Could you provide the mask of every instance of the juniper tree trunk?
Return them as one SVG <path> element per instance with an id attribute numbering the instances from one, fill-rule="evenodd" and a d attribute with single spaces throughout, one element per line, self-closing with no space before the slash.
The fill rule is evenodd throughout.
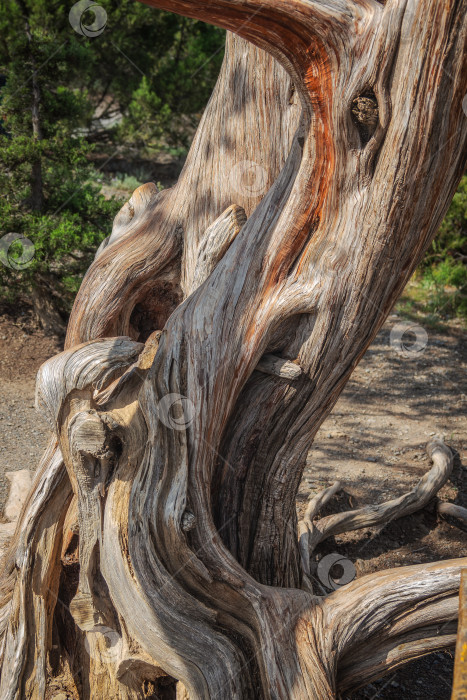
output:
<path id="1" fill-rule="evenodd" d="M 141 186 L 123 208 L 83 282 L 70 319 L 65 351 L 45 364 L 38 375 L 37 403 L 54 432 L 26 503 L 3 570 L 0 630 L 2 637 L 1 699 L 46 698 L 65 691 L 73 698 L 169 697 L 173 678 L 190 698 L 333 698 L 337 691 L 354 688 L 417 656 L 454 644 L 462 559 L 378 572 L 324 596 L 311 589 L 307 557 L 317 543 L 329 534 L 410 513 L 429 499 L 448 476 L 453 459 L 442 443 L 429 446 L 433 468 L 412 492 L 399 501 L 314 524 L 313 517 L 330 492 L 311 502 L 304 522 L 297 524 L 295 497 L 312 439 L 433 238 L 463 172 L 467 154 L 467 118 L 461 106 L 467 90 L 467 0 L 378 1 L 313 0 L 153 0 L 150 4 L 230 29 L 223 67 L 178 183 L 160 194 L 152 184 Z"/>

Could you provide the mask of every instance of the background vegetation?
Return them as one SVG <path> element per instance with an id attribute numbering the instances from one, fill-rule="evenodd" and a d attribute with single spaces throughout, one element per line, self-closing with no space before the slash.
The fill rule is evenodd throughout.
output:
<path id="1" fill-rule="evenodd" d="M 101 3 L 107 15 L 107 27 L 91 38 L 74 30 L 68 18 L 72 3 L 54 0 L 4 0 L 0 17 L 0 236 L 13 232 L 32 240 L 36 254 L 28 266 L 18 270 L 0 263 L 0 299 L 12 303 L 24 298 L 33 304 L 44 327 L 60 331 L 83 275 L 102 239 L 109 234 L 112 220 L 122 203 L 115 194 L 126 197 L 141 179 L 153 179 L 143 166 L 165 155 L 176 173 L 215 81 L 223 55 L 224 33 L 210 26 L 151 9 L 133 0 L 105 0 Z M 97 17 L 91 10 L 83 11 L 80 26 L 93 28 Z M 23 253 L 20 241 L 9 248 L 10 262 Z M 8 262 L 6 249 L 1 251 L 3 263 Z"/>
<path id="2" fill-rule="evenodd" d="M 32 240 L 36 255 L 23 270 L 7 265 L 6 251 L 0 249 L 0 300 L 4 304 L 31 303 L 43 326 L 52 332 L 60 332 L 81 279 L 102 239 L 110 233 L 111 221 L 122 202 L 143 180 L 160 180 L 167 186 L 176 178 L 198 121 L 214 85 L 223 55 L 224 33 L 213 27 L 149 8 L 133 0 L 101 0 L 107 16 L 105 31 L 102 23 L 92 38 L 77 32 L 69 22 L 71 3 L 55 0 L 2 0 L 0 19 L 0 238 L 11 231 Z M 444 316 L 459 315 L 467 319 L 467 177 L 464 177 L 441 229 L 404 299 L 411 308 Z M 82 26 L 96 29 L 99 17 L 87 9 L 81 15 Z M 19 260 L 24 248 L 19 241 L 9 248 L 10 261 Z"/>

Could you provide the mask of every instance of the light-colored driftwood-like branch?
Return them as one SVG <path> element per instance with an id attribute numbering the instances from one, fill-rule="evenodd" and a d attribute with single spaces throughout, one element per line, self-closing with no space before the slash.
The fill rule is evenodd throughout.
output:
<path id="1" fill-rule="evenodd" d="M 309 560 L 310 556 L 320 542 L 334 535 L 362 528 L 383 525 L 421 509 L 433 498 L 448 479 L 452 471 L 453 459 L 451 450 L 440 441 L 431 441 L 427 446 L 427 451 L 434 464 L 428 473 L 423 476 L 413 490 L 395 499 L 376 505 L 366 506 L 360 509 L 335 514 L 313 521 L 319 511 L 341 487 L 340 482 L 335 482 L 332 486 L 313 497 L 310 501 L 303 519 L 299 525 L 300 547 L 305 573 L 309 574 L 310 569 Z"/>
<path id="2" fill-rule="evenodd" d="M 439 514 L 443 516 L 447 516 L 457 521 L 465 527 L 467 526 L 467 509 L 461 506 L 454 504 L 446 502 L 439 502 L 437 508 Z"/>
<path id="3" fill-rule="evenodd" d="M 50 674 L 68 695 L 138 699 L 157 687 L 164 673 L 183 683 L 191 698 L 329 700 L 339 687 L 352 687 L 435 647 L 434 626 L 454 615 L 462 560 L 380 573 L 320 599 L 303 590 L 295 500 L 310 443 L 434 236 L 466 165 L 467 123 L 461 106 L 466 87 L 467 0 L 389 0 L 385 4 L 342 0 L 151 0 L 150 4 L 217 24 L 239 34 L 228 38 L 224 65 L 177 185 L 160 193 L 150 184 L 138 189 L 114 222 L 114 230 L 85 277 L 70 318 L 65 352 L 44 365 L 38 379 L 38 404 L 55 432 L 20 519 L 1 577 L 0 617 L 3 657 L 0 698 L 45 698 L 52 693 Z M 448 454 L 439 446 L 433 451 L 433 469 L 411 494 L 385 507 L 332 517 L 326 534 L 414 512 L 449 472 Z M 237 169 L 262 173 L 257 187 L 243 187 Z M 310 505 L 307 517 L 315 529 L 324 523 L 311 518 L 329 493 Z M 451 644 L 454 635 L 449 622 L 438 643 Z"/>
<path id="4" fill-rule="evenodd" d="M 341 481 L 336 481 L 329 487 L 323 490 L 311 498 L 307 506 L 303 519 L 298 522 L 298 529 L 301 558 L 304 572 L 308 577 L 310 573 L 310 557 L 312 553 L 312 549 L 310 539 L 311 534 L 314 532 L 315 526 L 313 522 L 314 517 L 319 514 L 320 510 L 324 507 L 341 488 Z"/>
<path id="5" fill-rule="evenodd" d="M 224 212 L 216 220 L 206 231 L 200 244 L 198 251 L 198 256 L 193 276 L 193 282 L 189 291 L 190 292 L 198 288 L 210 275 L 246 222 L 246 215 L 244 210 L 238 206 L 233 205 Z"/>

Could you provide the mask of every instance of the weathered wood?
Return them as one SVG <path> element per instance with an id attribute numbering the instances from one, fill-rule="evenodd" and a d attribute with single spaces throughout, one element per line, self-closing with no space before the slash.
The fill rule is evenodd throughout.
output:
<path id="1" fill-rule="evenodd" d="M 188 291 L 187 296 L 201 285 L 209 276 L 226 252 L 246 221 L 246 215 L 244 210 L 240 207 L 233 205 L 224 212 L 216 220 L 206 231 L 198 249 L 198 254 L 191 287 Z"/>
<path id="2" fill-rule="evenodd" d="M 467 509 L 455 504 L 450 503 L 446 502 L 440 502 L 438 505 L 438 513 L 443 516 L 451 517 L 458 521 L 464 526 L 467 526 Z"/>
<path id="3" fill-rule="evenodd" d="M 85 277 L 71 316 L 65 352 L 49 361 L 39 373 L 38 403 L 55 433 L 22 514 L 1 580 L 2 699 L 46 698 L 53 680 L 73 696 L 141 698 L 167 675 L 182 682 L 191 698 L 326 698 L 370 680 L 423 653 L 454 644 L 460 574 L 465 559 L 380 572 L 321 598 L 303 589 L 295 498 L 311 441 L 436 232 L 466 164 L 467 125 L 461 102 L 466 92 L 467 0 L 348 1 L 280 0 L 151 0 L 150 4 L 218 24 L 239 34 L 228 39 L 224 66 L 176 187 L 158 194 L 153 184 L 140 187 L 115 220 L 113 232 Z M 412 496 L 382 512 L 344 515 L 348 526 L 419 508 L 444 480 L 448 465 L 445 451 L 434 452 L 434 472 Z M 329 493 L 310 506 L 311 515 Z"/>
<path id="4" fill-rule="evenodd" d="M 283 359 L 270 354 L 265 354 L 260 360 L 256 366 L 256 370 L 267 374 L 285 379 L 295 380 L 303 373 L 300 367 L 292 362 Z"/>
<path id="5" fill-rule="evenodd" d="M 459 593 L 459 618 L 454 673 L 452 700 L 465 700 L 467 697 L 467 567 L 462 572 Z"/>
<path id="6" fill-rule="evenodd" d="M 311 499 L 300 527 L 300 545 L 305 573 L 309 574 L 309 557 L 321 541 L 337 534 L 367 527 L 387 524 L 393 520 L 410 514 L 424 507 L 437 493 L 446 482 L 452 472 L 453 460 L 451 451 L 441 441 L 435 440 L 427 444 L 427 452 L 433 462 L 433 466 L 428 473 L 423 476 L 413 490 L 399 497 L 377 505 L 370 505 L 356 510 L 339 513 L 325 517 L 313 523 L 313 518 L 330 498 L 340 489 L 340 481 Z"/>
<path id="7" fill-rule="evenodd" d="M 429 652 L 455 645 L 458 608 L 458 596 L 461 574 L 467 560 L 461 559 L 414 566 L 402 567 L 365 576 L 328 596 L 325 601 L 329 607 L 329 619 L 335 620 L 334 639 L 339 646 L 343 645 L 345 649 L 341 654 L 338 647 L 338 686 L 343 692 L 379 677 L 383 668 L 386 672 L 411 659 Z"/>
<path id="8" fill-rule="evenodd" d="M 9 544 L 15 532 L 17 522 L 31 485 L 31 472 L 27 469 L 24 469 L 16 471 L 4 473 L 10 484 L 10 488 L 8 498 L 4 508 L 3 515 L 7 522 L 0 523 L 0 560 L 4 556 Z"/>

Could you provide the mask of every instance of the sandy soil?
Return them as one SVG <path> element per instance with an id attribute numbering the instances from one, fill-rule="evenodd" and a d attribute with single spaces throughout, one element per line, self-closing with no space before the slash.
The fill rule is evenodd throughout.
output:
<path id="1" fill-rule="evenodd" d="M 310 496 L 340 478 L 344 488 L 326 507 L 324 514 L 390 499 L 411 489 L 430 466 L 424 447 L 431 436 L 443 436 L 456 453 L 454 471 L 448 483 L 439 494 L 441 498 L 467 507 L 467 336 L 455 322 L 440 329 L 425 328 L 428 335 L 426 347 L 419 352 L 400 353 L 390 341 L 390 332 L 402 319 L 392 315 L 357 368 L 335 408 L 319 432 L 310 454 L 297 500 L 298 511 L 302 512 Z M 48 435 L 48 427 L 34 409 L 34 379 L 38 368 L 43 361 L 60 350 L 60 341 L 37 330 L 27 314 L 19 312 L 16 317 L 0 315 L 0 510 L 4 505 L 8 487 L 5 471 L 36 467 Z M 372 528 L 340 536 L 321 544 L 318 556 L 337 551 L 354 562 L 358 575 L 379 569 L 461 556 L 466 551 L 467 537 L 465 531 L 437 518 L 434 502 L 418 513 L 390 524 L 382 529 Z M 452 675 L 452 653 L 438 653 L 415 662 L 349 696 L 345 700 L 419 698 L 425 700 L 449 700 Z"/>
<path id="2" fill-rule="evenodd" d="M 49 435 L 49 428 L 41 416 L 35 411 L 34 404 L 35 378 L 38 369 L 44 361 L 61 350 L 59 339 L 46 337 L 36 326 L 28 314 L 20 312 L 16 317 L 0 314 L 0 498 L 0 509 L 3 507 L 8 494 L 8 481 L 5 476 L 5 472 L 27 468 L 35 470 Z"/>

